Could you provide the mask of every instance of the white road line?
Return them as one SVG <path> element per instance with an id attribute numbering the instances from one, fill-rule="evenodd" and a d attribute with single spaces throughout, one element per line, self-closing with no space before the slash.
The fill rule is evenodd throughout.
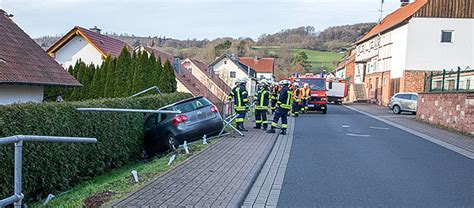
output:
<path id="1" fill-rule="evenodd" d="M 474 159 L 474 152 L 469 151 L 446 142 L 440 140 L 430 136 L 422 133 L 403 126 L 387 120 L 378 117 L 371 114 L 354 108 L 349 106 L 344 105 L 344 108 L 345 107 L 362 114 L 390 125 L 404 131 L 419 137 L 441 146 L 447 149 L 451 150 L 455 152 L 471 159 Z"/>
<path id="2" fill-rule="evenodd" d="M 389 130 L 389 128 L 383 127 L 377 127 L 369 126 L 370 129 L 384 130 Z"/>
<path id="3" fill-rule="evenodd" d="M 350 128 L 350 126 L 348 125 L 342 125 L 342 128 Z"/>
<path id="4" fill-rule="evenodd" d="M 371 137 L 371 135 L 367 135 L 359 134 L 346 133 L 346 136 L 361 137 Z"/>

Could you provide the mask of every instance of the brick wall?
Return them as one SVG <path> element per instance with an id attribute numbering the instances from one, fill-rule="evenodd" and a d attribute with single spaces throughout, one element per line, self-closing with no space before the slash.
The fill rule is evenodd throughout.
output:
<path id="1" fill-rule="evenodd" d="M 474 93 L 469 93 L 465 92 L 461 93 L 456 93 L 453 92 L 449 93 L 420 93 L 418 99 L 418 106 L 417 119 L 423 121 L 457 130 L 465 133 L 474 134 Z"/>
<path id="2" fill-rule="evenodd" d="M 400 92 L 416 92 L 418 93 L 423 92 L 423 88 L 424 82 L 425 71 L 419 71 L 408 70 L 404 71 L 403 76 L 401 79 L 400 88 Z"/>

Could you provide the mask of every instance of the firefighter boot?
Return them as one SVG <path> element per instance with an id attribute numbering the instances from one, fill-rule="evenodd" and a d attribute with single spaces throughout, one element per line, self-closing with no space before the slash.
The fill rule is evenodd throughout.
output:
<path id="1" fill-rule="evenodd" d="M 240 131 L 244 132 L 248 132 L 248 130 L 244 128 L 244 123 L 240 123 Z"/>
<path id="2" fill-rule="evenodd" d="M 262 129 L 266 131 L 267 129 L 267 124 L 263 124 Z"/>
<path id="3" fill-rule="evenodd" d="M 257 125 L 252 128 L 256 129 L 260 129 L 261 128 L 261 124 L 259 123 L 257 124 L 255 124 Z"/>
<path id="4" fill-rule="evenodd" d="M 267 131 L 265 132 L 269 133 L 275 133 L 276 132 L 273 126 Z"/>
<path id="5" fill-rule="evenodd" d="M 286 129 L 281 129 L 280 135 L 281 134 L 282 135 L 286 135 Z"/>

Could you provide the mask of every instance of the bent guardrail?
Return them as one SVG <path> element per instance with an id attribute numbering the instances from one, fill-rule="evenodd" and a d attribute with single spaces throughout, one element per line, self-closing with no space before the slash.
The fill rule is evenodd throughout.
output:
<path id="1" fill-rule="evenodd" d="M 0 207 L 3 207 L 7 205 L 14 204 L 14 207 L 22 207 L 22 201 L 24 197 L 22 193 L 22 150 L 23 142 L 55 142 L 78 143 L 94 143 L 98 140 L 94 138 L 76 137 L 68 137 L 46 136 L 24 135 L 17 135 L 13 136 L 0 138 L 0 145 L 14 143 L 15 148 L 14 149 L 14 194 L 7 198 L 0 200 Z"/>

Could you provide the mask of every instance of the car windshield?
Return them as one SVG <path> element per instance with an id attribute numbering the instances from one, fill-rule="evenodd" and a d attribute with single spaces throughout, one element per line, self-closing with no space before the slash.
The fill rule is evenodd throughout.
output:
<path id="1" fill-rule="evenodd" d="M 324 90 L 326 89 L 325 84 L 325 80 L 323 79 L 300 79 L 303 86 L 307 82 L 311 90 Z"/>
<path id="2" fill-rule="evenodd" d="M 200 99 L 195 99 L 182 103 L 180 103 L 175 106 L 176 110 L 180 111 L 183 113 L 189 112 L 198 109 L 211 105 L 210 101 L 204 98 L 198 98 Z"/>

